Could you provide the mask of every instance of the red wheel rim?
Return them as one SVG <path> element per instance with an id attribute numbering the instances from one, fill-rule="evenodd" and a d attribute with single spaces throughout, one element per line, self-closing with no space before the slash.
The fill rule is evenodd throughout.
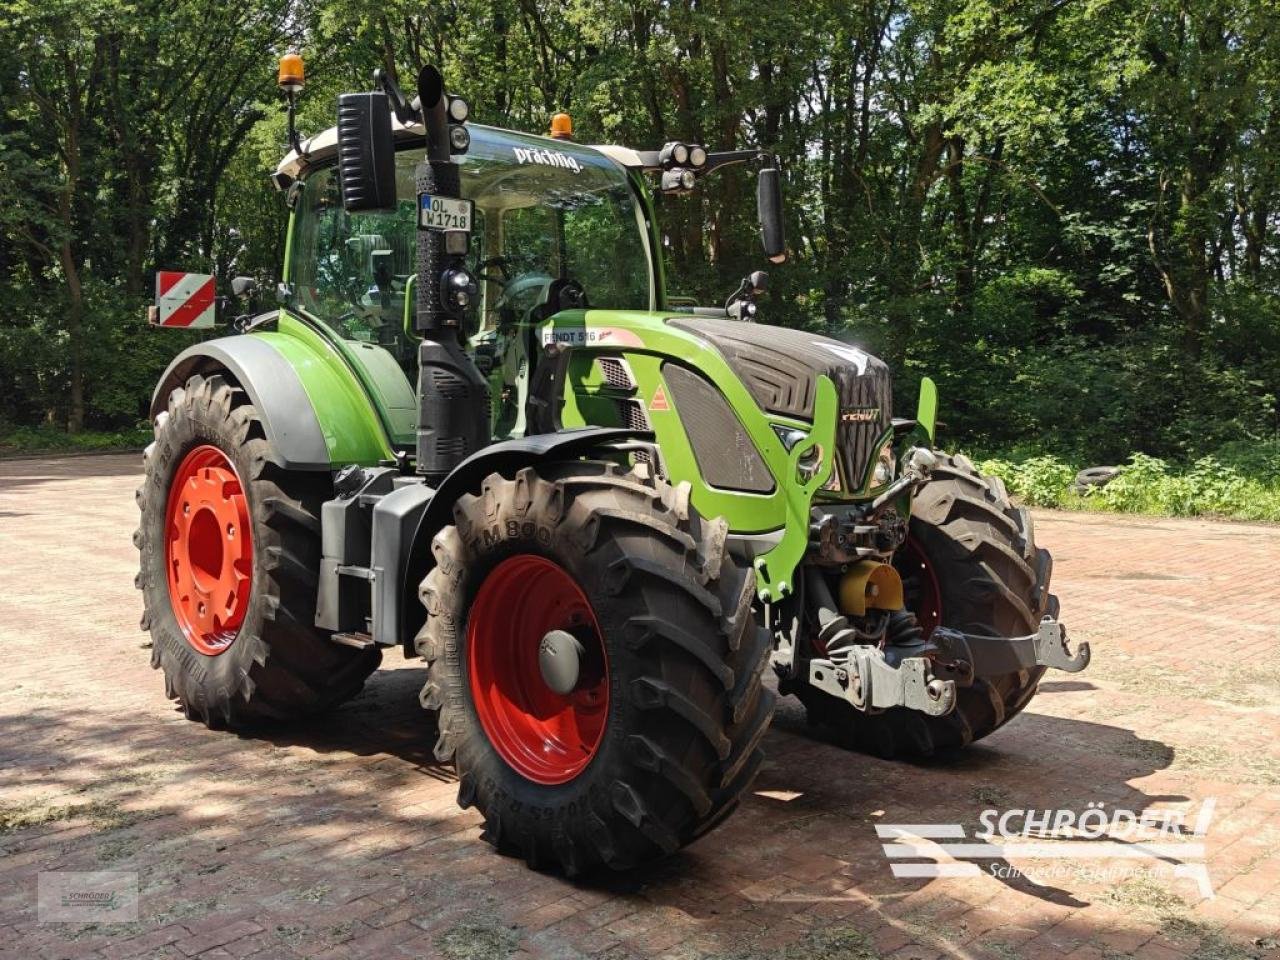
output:
<path id="1" fill-rule="evenodd" d="M 165 557 L 170 601 L 176 619 L 190 645 L 200 653 L 214 657 L 231 647 L 245 619 L 251 589 L 253 552 L 249 504 L 240 478 L 224 453 L 212 445 L 201 445 L 191 450 L 180 463 L 171 483 L 167 504 Z"/>
<path id="2" fill-rule="evenodd" d="M 906 596 L 906 605 L 916 616 L 926 639 L 941 622 L 942 612 L 941 592 L 937 578 L 929 559 L 915 538 L 909 536 L 895 558 L 895 566 L 903 579 Z"/>
<path id="3" fill-rule="evenodd" d="M 480 724 L 497 753 L 517 772 L 533 782 L 549 785 L 565 783 L 579 775 L 594 758 L 604 737 L 609 701 L 607 657 L 596 617 L 582 589 L 560 565 L 538 555 L 521 554 L 502 561 L 484 580 L 473 602 L 469 616 L 467 635 L 470 690 Z M 567 695 L 558 694 L 544 683 L 539 662 L 541 638 L 554 629 L 572 633 L 584 647 L 578 686 Z"/>

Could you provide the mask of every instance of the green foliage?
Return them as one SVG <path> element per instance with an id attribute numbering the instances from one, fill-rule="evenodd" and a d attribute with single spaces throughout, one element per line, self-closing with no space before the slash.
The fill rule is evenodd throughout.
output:
<path id="1" fill-rule="evenodd" d="M 1280 442 L 1263 443 L 1231 443 L 1185 467 L 1176 467 L 1161 459 L 1135 453 L 1111 482 L 1081 495 L 1070 490 L 1078 469 L 1053 456 L 1046 455 L 979 460 L 981 471 L 1001 477 L 1012 494 L 1031 506 L 1179 516 L 1216 516 L 1244 520 L 1280 522 Z"/>
<path id="2" fill-rule="evenodd" d="M 82 431 L 71 435 L 57 427 L 44 426 L 38 427 L 23 426 L 6 430 L 0 424 L 0 456 L 60 452 L 83 452 L 121 450 L 138 450 L 152 440 L 152 430 L 148 424 L 144 423 L 133 428 L 113 431 Z"/>
<path id="3" fill-rule="evenodd" d="M 747 0 L 655 5 L 624 0 L 455 0 L 451 3 L 254 0 L 231 7 L 208 0 L 0 0 L 0 383 L 9 422 L 112 430 L 143 417 L 158 368 L 192 336 L 144 329 L 140 319 L 157 267 L 202 270 L 256 276 L 268 291 L 279 276 L 287 211 L 268 176 L 288 146 L 273 75 L 275 53 L 301 45 L 309 70 L 298 123 L 305 137 L 333 124 L 336 94 L 368 87 L 372 68 L 390 69 L 407 89 L 421 64 L 436 62 L 479 121 L 541 133 L 554 110 L 570 110 L 579 140 L 653 147 L 677 138 L 719 149 L 762 146 L 778 154 L 784 174 L 791 262 L 773 269 L 763 319 L 858 340 L 895 367 L 898 410 L 912 410 L 920 376 L 939 381 L 945 445 L 1050 452 L 1068 464 L 1126 460 L 1133 451 L 1187 465 L 1206 458 L 1265 487 L 1224 444 L 1251 451 L 1280 430 L 1280 13 L 1273 0 L 1177 0 L 996 3 L 992 0 L 880 0 L 760 6 Z M 717 304 L 760 262 L 750 170 L 735 167 L 705 179 L 692 196 L 658 198 L 670 291 Z M 1195 510 L 1169 486 L 1168 509 Z M 1166 467 L 1166 478 L 1190 476 L 1194 469 Z M 1232 484 L 1214 502 L 1244 497 Z M 1033 489 L 1055 481 L 1046 466 Z M 1207 466 L 1197 477 L 1228 476 Z"/>
<path id="4" fill-rule="evenodd" d="M 1068 488 L 1074 479 L 1076 472 L 1073 468 L 1052 456 L 1033 456 L 1024 460 L 1016 461 L 995 458 L 978 462 L 979 469 L 984 473 L 1000 477 L 1005 483 L 1010 492 L 1029 505 L 1041 507 L 1055 507 L 1062 506 L 1067 495 Z"/>

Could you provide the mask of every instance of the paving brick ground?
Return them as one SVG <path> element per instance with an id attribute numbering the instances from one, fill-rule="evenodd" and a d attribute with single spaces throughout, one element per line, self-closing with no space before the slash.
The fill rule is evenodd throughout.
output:
<path id="1" fill-rule="evenodd" d="M 1092 641 L 1095 663 L 1085 675 L 1049 677 L 1027 714 L 956 761 L 899 765 L 845 752 L 809 733 L 796 706 L 784 705 L 766 743 L 770 759 L 745 807 L 724 826 L 659 868 L 577 885 L 498 856 L 480 841 L 477 815 L 455 809 L 453 776 L 431 760 L 432 722 L 415 704 L 422 668 L 394 657 L 359 698 L 316 726 L 249 737 L 209 732 L 174 711 L 142 647 L 131 535 L 137 456 L 0 463 L 0 956 L 20 958 L 567 957 L 867 957 L 1238 958 L 1275 955 L 1280 925 L 1280 632 L 1280 530 L 1261 526 L 1038 513 L 1038 536 L 1057 556 L 1055 585 L 1074 638 Z M 1194 881 L 1127 862 L 1007 861 L 970 878 L 893 878 L 874 828 L 877 823 L 961 823 L 971 838 L 986 808 L 1192 810 L 1216 797 L 1216 814 L 1204 844 L 1215 898 L 1202 898 Z M 35 908 L 39 872 L 136 871 L 140 883 L 139 920 L 130 924 L 39 924 Z"/>

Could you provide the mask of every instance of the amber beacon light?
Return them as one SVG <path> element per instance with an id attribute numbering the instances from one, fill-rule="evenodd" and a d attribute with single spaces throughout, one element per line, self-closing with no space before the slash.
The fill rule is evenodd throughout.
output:
<path id="1" fill-rule="evenodd" d="M 278 80 L 279 88 L 289 94 L 295 94 L 303 90 L 305 75 L 303 59 L 299 54 L 292 52 L 282 55 L 279 61 Z"/>
<path id="2" fill-rule="evenodd" d="M 550 137 L 554 139 L 565 140 L 571 140 L 573 135 L 572 119 L 569 114 L 561 112 L 553 115 L 550 124 Z"/>

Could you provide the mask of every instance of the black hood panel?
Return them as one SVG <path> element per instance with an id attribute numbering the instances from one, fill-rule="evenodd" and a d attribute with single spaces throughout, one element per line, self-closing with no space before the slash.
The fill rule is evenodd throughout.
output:
<path id="1" fill-rule="evenodd" d="M 667 323 L 710 342 L 740 377 L 762 409 L 773 414 L 807 420 L 812 420 L 817 376 L 825 373 L 835 384 L 839 400 L 839 444 L 848 482 L 857 484 L 865 474 L 866 463 L 875 455 L 874 442 L 889 428 L 892 416 L 891 377 L 886 363 L 854 346 L 806 331 L 717 318 L 672 317 Z"/>

